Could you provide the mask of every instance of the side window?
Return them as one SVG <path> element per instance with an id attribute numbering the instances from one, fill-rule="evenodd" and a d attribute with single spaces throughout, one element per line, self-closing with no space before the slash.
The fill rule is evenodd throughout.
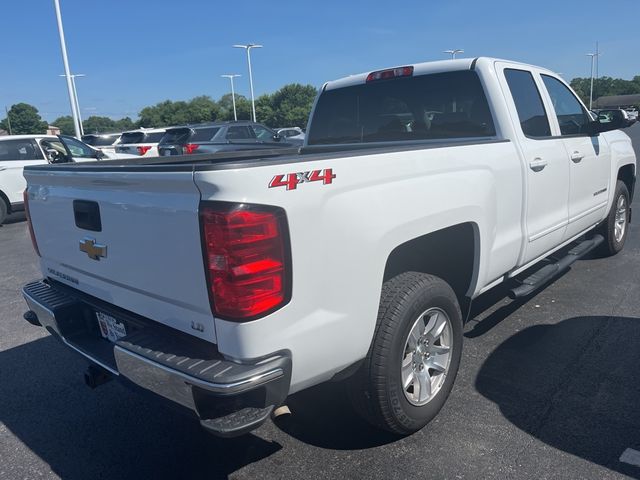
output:
<path id="1" fill-rule="evenodd" d="M 541 75 L 553 104 L 559 124 L 562 135 L 571 135 L 588 134 L 588 129 L 589 117 L 576 97 L 564 84 L 555 78 L 547 75 Z"/>
<path id="2" fill-rule="evenodd" d="M 551 131 L 547 115 L 541 98 L 531 73 L 527 71 L 514 69 L 504 69 L 505 77 L 515 104 L 522 130 L 525 135 L 530 137 L 539 138 L 551 136 Z"/>
<path id="3" fill-rule="evenodd" d="M 258 125 L 253 125 L 252 127 L 254 131 L 257 138 L 263 141 L 272 141 L 274 133 L 262 126 Z"/>
<path id="4" fill-rule="evenodd" d="M 253 135 L 249 131 L 248 127 L 244 126 L 233 126 L 229 127 L 226 135 L 226 139 L 231 140 L 244 140 L 253 138 Z"/>
<path id="5" fill-rule="evenodd" d="M 74 138 L 66 136 L 63 136 L 62 139 L 64 143 L 70 151 L 73 157 L 84 158 L 95 158 L 96 152 L 91 147 L 80 141 Z"/>
<path id="6" fill-rule="evenodd" d="M 43 158 L 41 151 L 33 139 L 24 139 L 22 140 L 9 140 L 0 142 L 0 161 L 19 161 L 42 160 Z"/>

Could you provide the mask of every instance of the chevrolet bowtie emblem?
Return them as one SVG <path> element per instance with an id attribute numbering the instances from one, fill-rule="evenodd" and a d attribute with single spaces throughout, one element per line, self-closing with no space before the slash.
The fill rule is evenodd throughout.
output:
<path id="1" fill-rule="evenodd" d="M 96 243 L 95 239 L 86 237 L 79 242 L 79 247 L 80 251 L 85 252 L 91 259 L 100 261 L 100 257 L 107 257 L 107 245 L 101 245 Z"/>

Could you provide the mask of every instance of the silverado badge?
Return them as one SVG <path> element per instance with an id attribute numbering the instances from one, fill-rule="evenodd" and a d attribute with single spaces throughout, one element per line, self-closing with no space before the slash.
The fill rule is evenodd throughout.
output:
<path id="1" fill-rule="evenodd" d="M 79 246 L 80 251 L 85 252 L 91 259 L 99 261 L 101 257 L 107 257 L 107 245 L 101 245 L 96 243 L 95 239 L 86 237 L 80 241 Z"/>

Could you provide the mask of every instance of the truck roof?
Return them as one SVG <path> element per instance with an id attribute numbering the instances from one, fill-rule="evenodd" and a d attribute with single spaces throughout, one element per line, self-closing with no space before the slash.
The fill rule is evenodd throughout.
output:
<path id="1" fill-rule="evenodd" d="M 525 67 L 535 67 L 532 65 L 515 61 L 489 57 L 478 57 L 474 58 L 469 58 L 441 60 L 435 61 L 400 65 L 368 71 L 358 74 L 351 75 L 346 77 L 325 83 L 324 90 L 330 90 L 365 83 L 368 74 L 373 71 L 377 71 L 410 66 L 414 67 L 413 74 L 414 76 L 452 71 L 467 70 L 475 68 L 476 64 L 490 65 L 498 61 L 521 65 Z"/>

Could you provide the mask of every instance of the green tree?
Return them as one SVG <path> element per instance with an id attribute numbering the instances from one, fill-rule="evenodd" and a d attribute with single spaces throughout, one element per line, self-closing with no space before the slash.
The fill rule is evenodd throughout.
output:
<path id="1" fill-rule="evenodd" d="M 123 118 L 115 121 L 114 124 L 114 128 L 116 132 L 131 130 L 136 128 L 136 125 L 130 117 L 125 117 Z"/>
<path id="2" fill-rule="evenodd" d="M 273 128 L 280 126 L 277 119 L 277 115 L 273 107 L 273 100 L 272 95 L 264 94 L 256 99 L 256 118 L 258 122 L 264 124 Z"/>
<path id="3" fill-rule="evenodd" d="M 602 96 L 621 95 L 636 94 L 640 93 L 640 76 L 636 76 L 633 80 L 627 80 L 604 76 L 593 80 L 593 99 L 595 100 Z M 591 86 L 591 78 L 573 78 L 570 84 L 586 105 L 588 105 Z"/>
<path id="4" fill-rule="evenodd" d="M 83 128 L 84 132 L 88 134 L 103 133 L 109 133 L 115 131 L 115 122 L 111 118 L 102 116 L 91 116 L 83 121 Z"/>
<path id="5" fill-rule="evenodd" d="M 218 105 L 220 113 L 218 119 L 224 121 L 230 121 L 234 120 L 232 97 L 230 93 L 229 93 L 222 96 L 218 101 Z M 238 120 L 249 120 L 251 117 L 251 105 L 249 100 L 245 97 L 239 94 L 235 94 L 237 116 Z"/>
<path id="6" fill-rule="evenodd" d="M 219 117 L 220 109 L 217 103 L 207 96 L 200 96 L 194 98 L 187 102 L 183 101 L 178 101 L 174 102 L 169 100 L 159 103 L 153 106 L 143 108 L 139 114 L 139 125 L 143 127 L 159 127 L 172 126 L 184 124 L 214 121 Z"/>
<path id="7" fill-rule="evenodd" d="M 42 119 L 35 107 L 26 103 L 13 104 L 8 113 L 8 117 L 0 121 L 0 128 L 7 131 L 11 130 L 12 134 L 39 134 L 46 133 L 48 123 Z M 8 127 L 10 122 L 11 129 Z"/>
<path id="8" fill-rule="evenodd" d="M 187 123 L 198 123 L 215 121 L 219 117 L 220 111 L 218 104 L 210 96 L 201 96 L 191 99 L 187 104 Z"/>
<path id="9" fill-rule="evenodd" d="M 67 135 L 75 135 L 75 131 L 73 119 L 72 117 L 67 115 L 68 116 L 62 116 L 57 118 L 53 121 L 52 125 L 60 128 L 62 134 Z"/>
<path id="10" fill-rule="evenodd" d="M 256 107 L 258 120 L 273 128 L 291 126 L 306 127 L 307 122 L 317 91 L 313 86 L 294 83 L 286 85 L 271 95 L 259 97 L 260 111 L 258 115 L 258 103 Z"/>

